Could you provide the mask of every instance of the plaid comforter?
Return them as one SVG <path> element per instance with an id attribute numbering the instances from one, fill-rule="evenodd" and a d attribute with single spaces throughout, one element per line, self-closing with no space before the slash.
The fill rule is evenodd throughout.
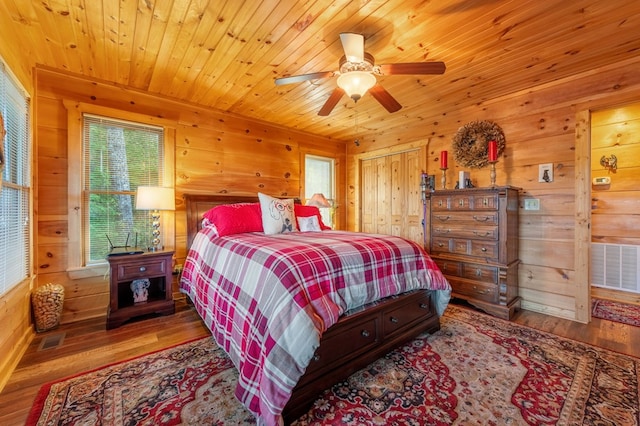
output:
<path id="1" fill-rule="evenodd" d="M 388 296 L 419 288 L 434 289 L 440 316 L 449 301 L 451 287 L 433 261 L 418 244 L 394 236 L 334 231 L 269 235 L 249 233 L 218 237 L 213 229 L 205 227 L 195 238 L 185 263 L 179 289 L 189 296 L 219 345 L 226 350 L 240 374 L 235 396 L 257 417 L 259 424 L 277 424 L 294 387 L 309 363 L 324 330 L 333 325 L 345 311 Z"/>

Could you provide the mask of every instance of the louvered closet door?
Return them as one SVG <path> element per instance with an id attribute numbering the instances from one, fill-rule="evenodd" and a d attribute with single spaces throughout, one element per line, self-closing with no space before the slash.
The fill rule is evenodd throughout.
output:
<path id="1" fill-rule="evenodd" d="M 387 234 L 401 236 L 419 243 L 423 245 L 423 231 L 422 227 L 423 207 L 420 195 L 420 150 L 415 150 L 364 160 L 361 164 L 361 217 L 362 231 L 367 232 Z"/>

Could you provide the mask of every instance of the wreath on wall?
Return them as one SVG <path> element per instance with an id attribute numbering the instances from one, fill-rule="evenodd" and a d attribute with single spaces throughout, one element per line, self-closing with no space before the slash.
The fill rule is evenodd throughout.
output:
<path id="1" fill-rule="evenodd" d="M 497 153 L 499 158 L 502 154 L 505 146 L 505 138 L 502 129 L 493 121 L 474 121 L 467 124 L 459 129 L 453 139 L 453 147 L 455 162 L 462 166 L 472 168 L 482 168 L 488 164 L 488 142 L 494 139 L 497 143 Z"/>

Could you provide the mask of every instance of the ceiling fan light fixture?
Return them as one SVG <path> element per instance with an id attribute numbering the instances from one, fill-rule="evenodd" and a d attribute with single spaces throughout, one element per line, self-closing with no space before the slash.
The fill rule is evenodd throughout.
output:
<path id="1" fill-rule="evenodd" d="M 339 75 L 337 81 L 337 85 L 344 90 L 346 94 L 356 102 L 372 87 L 376 84 L 377 81 L 375 76 L 371 72 L 363 71 L 353 71 Z"/>

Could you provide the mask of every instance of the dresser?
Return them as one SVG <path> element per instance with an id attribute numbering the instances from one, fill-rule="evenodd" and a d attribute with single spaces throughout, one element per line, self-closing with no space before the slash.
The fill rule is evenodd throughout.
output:
<path id="1" fill-rule="evenodd" d="M 501 318 L 510 319 L 516 309 L 520 309 L 520 298 L 518 294 L 518 202 L 519 188 L 508 187 L 477 188 L 450 190 L 437 190 L 427 194 L 428 229 L 430 229 L 427 247 L 432 257 L 449 281 L 453 289 L 452 296 L 465 300 L 488 313 Z"/>

